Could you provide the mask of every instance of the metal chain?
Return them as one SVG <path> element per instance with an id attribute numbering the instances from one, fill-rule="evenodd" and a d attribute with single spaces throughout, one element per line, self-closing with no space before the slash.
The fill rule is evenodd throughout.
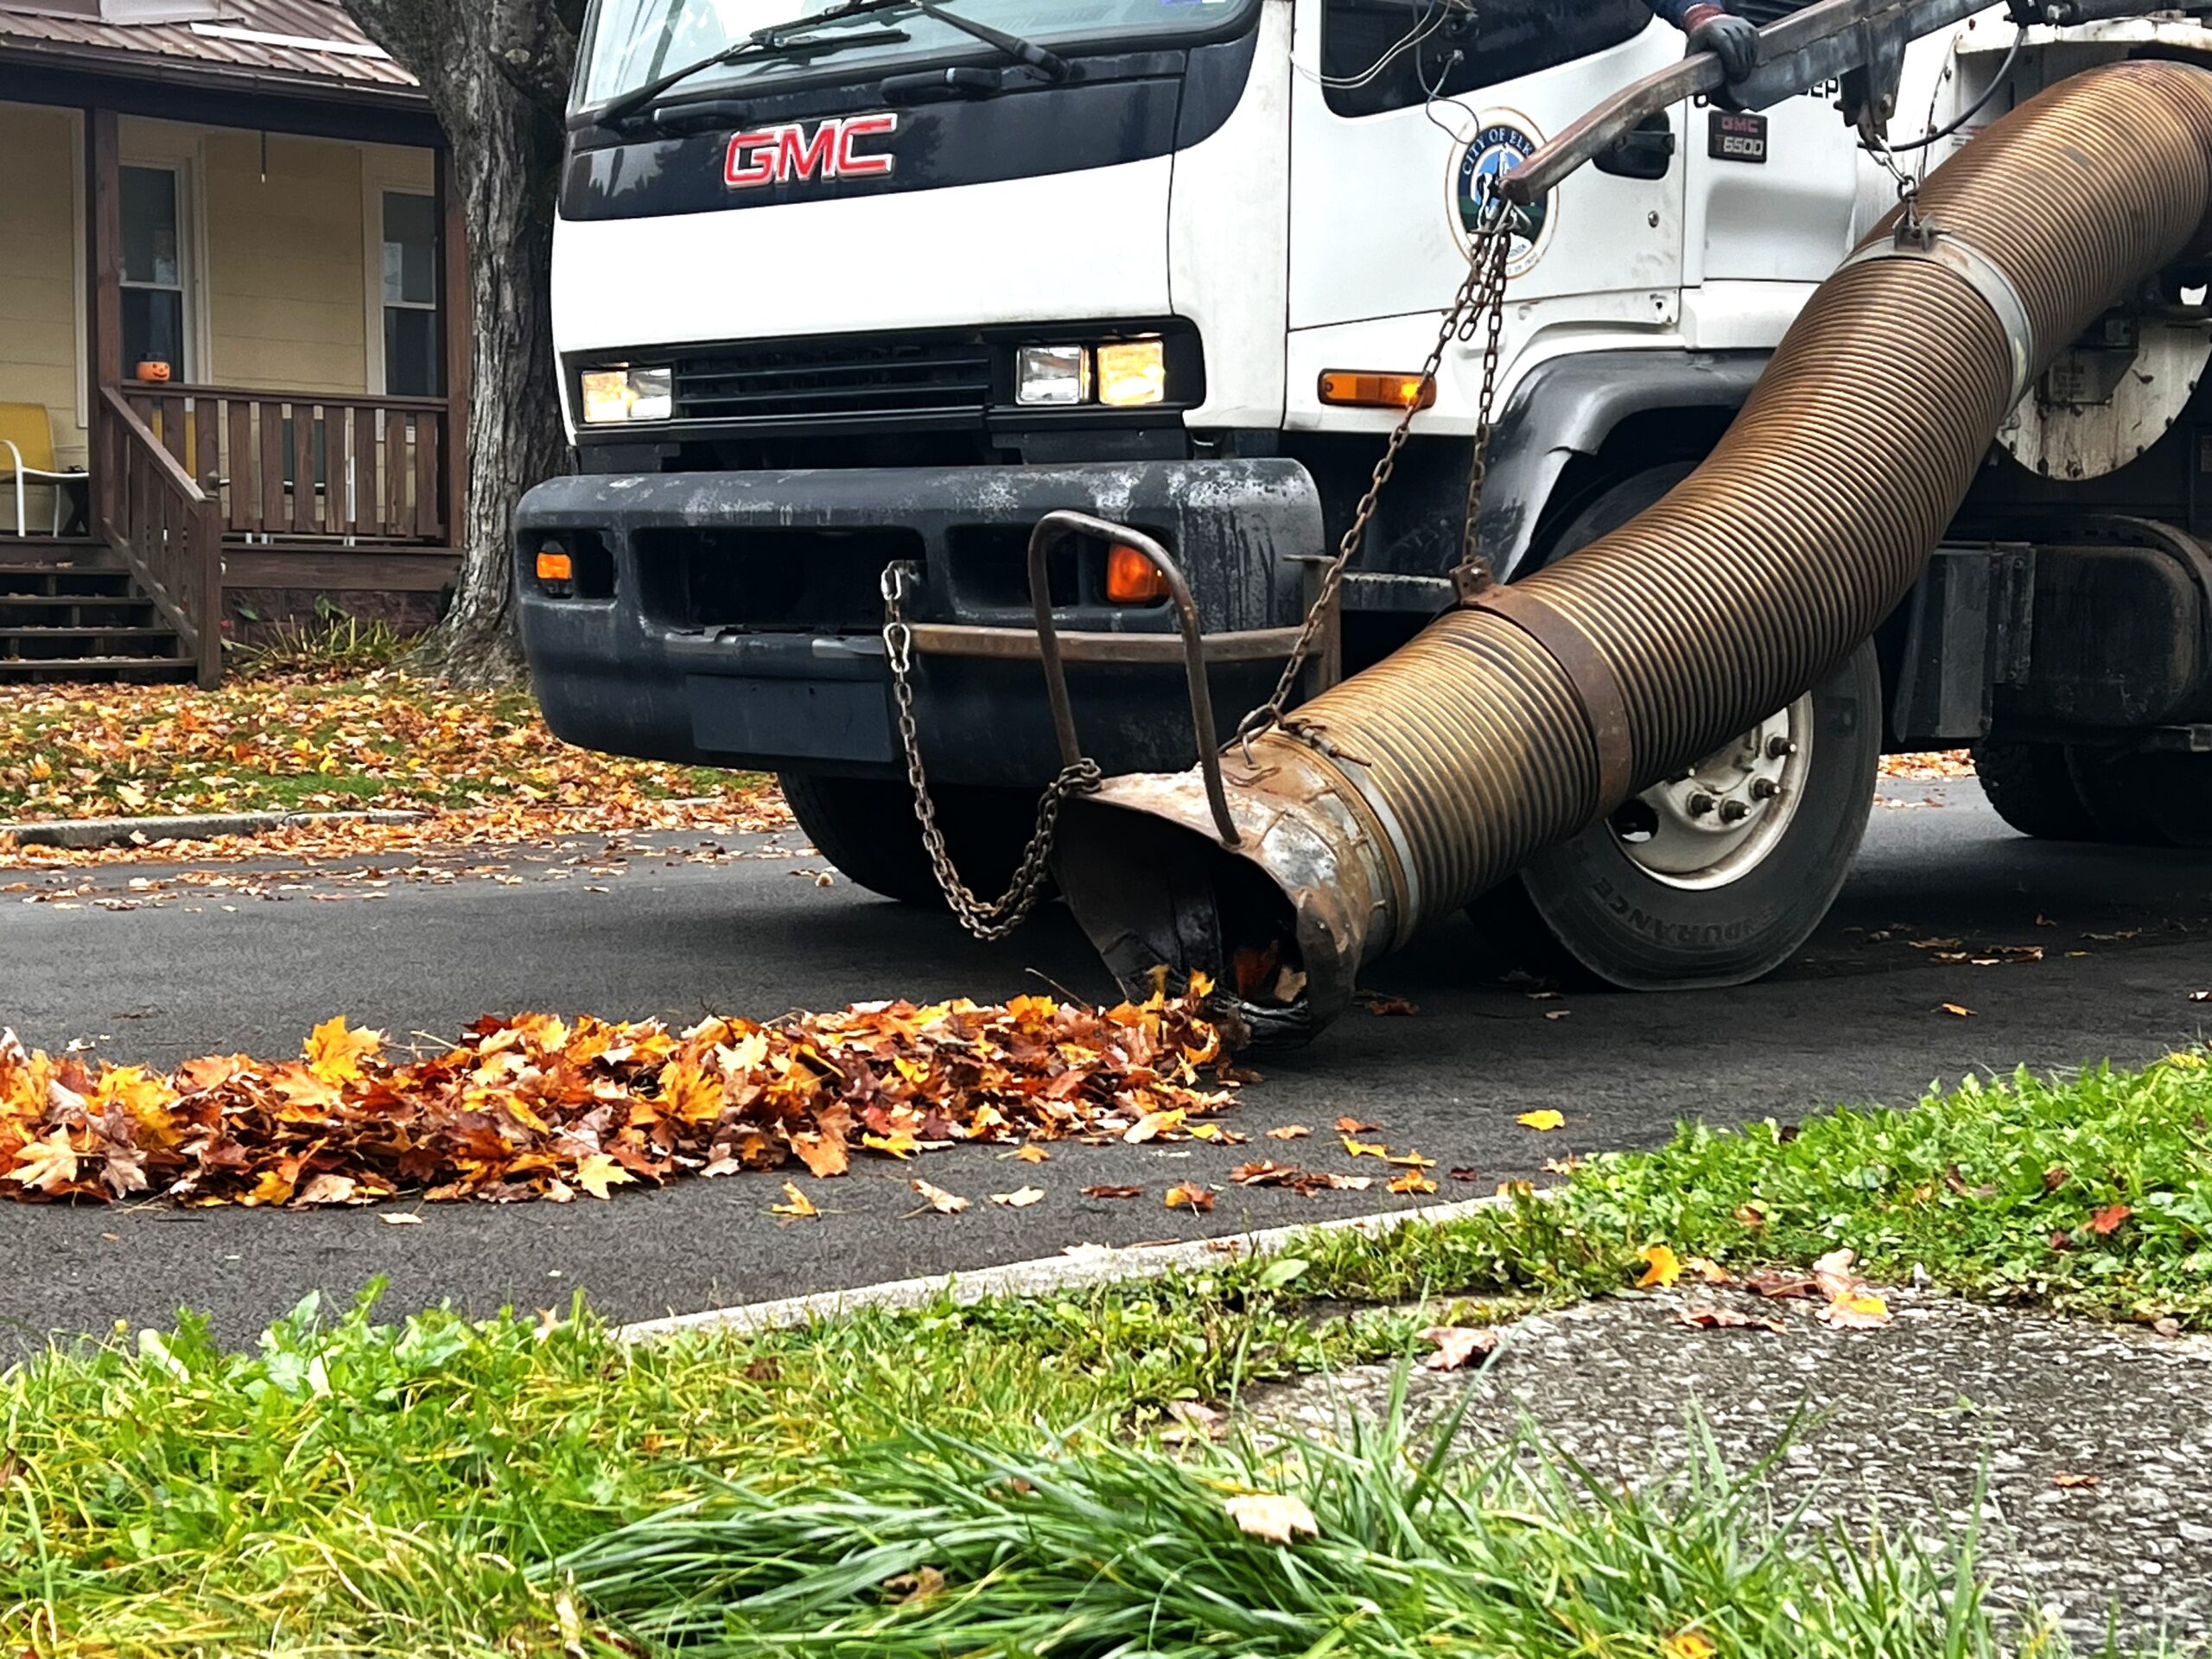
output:
<path id="1" fill-rule="evenodd" d="M 1033 833 L 1006 894 L 993 901 L 982 899 L 965 885 L 953 863 L 928 781 L 919 748 L 912 680 L 912 633 L 904 613 L 906 582 L 912 567 L 903 563 L 887 567 L 881 583 L 886 611 L 882 635 L 889 661 L 899 734 L 925 849 L 936 880 L 961 925 L 977 939 L 991 943 L 1008 937 L 1022 925 L 1044 894 L 1061 810 L 1069 799 L 1096 791 L 1104 781 L 1099 766 L 1087 757 L 1064 767 L 1041 796 Z"/>
<path id="2" fill-rule="evenodd" d="M 1511 207 L 1502 196 L 1492 195 L 1470 252 L 1468 274 L 1457 294 L 1421 372 L 1421 385 L 1432 386 L 1452 341 L 1471 342 L 1487 321 L 1487 332 L 1463 543 L 1463 559 L 1478 559 L 1476 521 L 1486 475 L 1510 249 Z M 1244 747 L 1249 760 L 1250 740 L 1283 722 L 1299 677 L 1337 602 L 1347 569 L 1361 550 L 1367 531 L 1426 397 L 1416 395 L 1393 429 L 1363 495 L 1329 566 L 1272 696 L 1241 721 L 1234 741 Z"/>

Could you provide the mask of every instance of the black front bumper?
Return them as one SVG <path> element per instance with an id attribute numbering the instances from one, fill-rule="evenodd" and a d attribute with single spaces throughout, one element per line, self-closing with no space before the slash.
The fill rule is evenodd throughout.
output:
<path id="1" fill-rule="evenodd" d="M 554 732 L 569 742 L 604 752 L 696 764 L 893 777 L 901 770 L 881 629 L 880 571 L 893 560 L 912 560 L 921 575 L 907 609 L 915 626 L 918 733 L 932 776 L 951 784 L 1035 785 L 1059 766 L 1027 593 L 1025 549 L 1029 531 L 1046 512 L 1071 507 L 1144 531 L 1166 544 L 1185 572 L 1208 637 L 1209 681 L 1224 732 L 1272 690 L 1323 548 L 1322 515 L 1314 481 L 1297 462 L 1265 460 L 1153 462 L 1069 467 L 690 474 L 559 478 L 530 493 L 516 518 L 522 630 L 537 694 Z M 1075 549 L 1054 572 L 1055 619 L 1069 641 L 1071 693 L 1084 749 L 1109 772 L 1182 770 L 1196 760 L 1187 694 L 1169 607 L 1109 605 L 1103 593 L 1103 547 Z M 575 593 L 557 597 L 534 576 L 537 553 L 553 542 L 576 555 Z"/>

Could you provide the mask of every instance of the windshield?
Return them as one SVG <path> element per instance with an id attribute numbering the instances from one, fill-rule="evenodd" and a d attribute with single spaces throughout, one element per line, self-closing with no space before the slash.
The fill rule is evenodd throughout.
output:
<path id="1" fill-rule="evenodd" d="M 676 68 L 707 58 L 760 29 L 829 10 L 835 0 L 600 0 L 576 82 L 575 108 L 591 110 Z M 947 9 L 1044 47 L 1070 42 L 1211 33 L 1243 16 L 1257 0 L 946 0 Z M 859 77 L 874 77 L 906 62 L 990 50 L 973 36 L 912 8 L 895 9 L 825 26 L 819 40 L 893 27 L 911 39 L 856 48 L 825 60 Z M 804 60 L 762 59 L 714 69 L 683 85 L 686 95 L 709 86 L 721 91 L 800 73 L 816 66 Z"/>

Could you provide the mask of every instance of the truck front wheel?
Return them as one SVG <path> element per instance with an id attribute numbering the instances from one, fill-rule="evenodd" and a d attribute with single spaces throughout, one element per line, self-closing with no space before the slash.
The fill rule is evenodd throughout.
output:
<path id="1" fill-rule="evenodd" d="M 1801 947 L 1826 914 L 1847 874 L 1867 824 L 1881 749 L 1880 675 L 1871 642 L 1814 691 L 1568 841 L 1545 850 L 1472 908 L 1476 921 L 1500 950 L 1553 976 L 1642 990 L 1731 986 L 1752 981 L 1777 968 Z"/>
<path id="2" fill-rule="evenodd" d="M 779 780 L 795 818 L 822 856 L 858 886 L 883 896 L 920 907 L 944 908 L 944 903 L 923 844 L 912 793 L 904 783 L 785 772 Z M 1035 803 L 1018 791 L 949 785 L 934 791 L 939 820 L 953 863 L 967 886 L 985 898 L 995 898 L 1008 885 L 1034 820 Z"/>

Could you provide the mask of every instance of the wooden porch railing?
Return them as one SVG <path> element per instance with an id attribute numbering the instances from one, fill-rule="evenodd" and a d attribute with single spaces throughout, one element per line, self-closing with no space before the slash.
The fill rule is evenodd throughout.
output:
<path id="1" fill-rule="evenodd" d="M 222 525 L 218 503 L 193 478 L 128 402 L 112 387 L 101 388 L 103 419 L 95 423 L 98 492 L 95 515 L 99 531 L 122 556 L 194 656 L 198 681 L 205 688 L 219 683 L 222 671 Z"/>
<path id="2" fill-rule="evenodd" d="M 234 536 L 293 540 L 309 536 L 380 546 L 447 543 L 445 469 L 455 462 L 448 448 L 448 408 L 443 401 L 385 397 L 311 395 L 194 385 L 149 385 L 134 383 L 121 388 L 126 404 L 175 461 L 215 497 L 225 531 Z"/>

